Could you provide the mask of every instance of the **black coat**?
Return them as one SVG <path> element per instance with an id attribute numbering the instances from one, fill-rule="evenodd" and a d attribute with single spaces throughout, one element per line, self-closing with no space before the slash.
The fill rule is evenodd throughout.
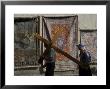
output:
<path id="1" fill-rule="evenodd" d="M 89 63 L 86 61 L 89 60 L 87 54 L 86 50 L 85 52 L 81 53 L 80 56 L 80 61 L 85 64 L 86 64 L 86 68 L 79 66 L 79 76 L 92 76 L 92 75 Z"/>

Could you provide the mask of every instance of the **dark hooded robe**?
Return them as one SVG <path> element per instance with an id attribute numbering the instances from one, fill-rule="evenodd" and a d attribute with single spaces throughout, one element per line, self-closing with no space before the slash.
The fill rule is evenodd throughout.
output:
<path id="1" fill-rule="evenodd" d="M 79 76 L 92 76 L 92 75 L 89 63 L 88 61 L 89 59 L 88 53 L 86 51 L 82 52 L 80 54 L 80 62 L 84 63 L 85 64 L 87 65 L 83 67 L 79 66 Z"/>

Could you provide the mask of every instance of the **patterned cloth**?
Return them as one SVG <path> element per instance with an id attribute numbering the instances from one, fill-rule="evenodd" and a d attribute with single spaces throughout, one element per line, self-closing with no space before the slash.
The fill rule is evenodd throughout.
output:
<path id="1" fill-rule="evenodd" d="M 48 31 L 49 29 L 50 36 L 52 40 L 52 43 L 56 46 L 62 50 L 75 57 L 76 57 L 76 51 L 77 53 L 76 49 L 77 51 L 75 44 L 76 46 L 77 40 L 77 30 L 75 29 L 75 25 L 74 20 L 75 22 L 75 17 L 73 16 L 74 17 L 70 17 L 66 18 L 68 17 L 63 18 L 65 17 L 61 18 L 63 17 L 59 18 L 45 18 L 45 21 L 47 25 Z M 68 58 L 67 58 L 61 54 L 57 53 L 56 54 L 56 60 L 62 61 L 63 60 L 68 60 Z M 48 33 L 47 35 L 46 31 L 44 27 L 44 34 L 45 38 L 49 38 L 47 37 Z"/>

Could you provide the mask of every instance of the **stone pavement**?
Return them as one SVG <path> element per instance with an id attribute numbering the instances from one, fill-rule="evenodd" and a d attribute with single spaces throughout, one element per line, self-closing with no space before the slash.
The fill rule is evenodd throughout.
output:
<path id="1" fill-rule="evenodd" d="M 29 69 L 31 70 L 25 69 L 26 70 L 22 69 L 20 70 L 15 70 L 14 73 L 15 76 L 44 76 L 45 74 L 44 73 L 41 75 L 38 69 Z M 63 72 L 59 71 L 61 72 L 58 71 L 56 72 L 54 72 L 54 76 L 78 76 L 78 71 L 76 71 L 76 73 L 73 71 L 61 71 Z"/>

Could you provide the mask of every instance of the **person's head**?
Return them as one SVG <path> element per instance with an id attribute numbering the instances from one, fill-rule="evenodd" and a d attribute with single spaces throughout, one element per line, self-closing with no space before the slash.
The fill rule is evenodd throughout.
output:
<path id="1" fill-rule="evenodd" d="M 76 45 L 80 51 L 84 51 L 85 50 L 85 46 L 83 44 L 79 44 L 77 45 Z"/>

